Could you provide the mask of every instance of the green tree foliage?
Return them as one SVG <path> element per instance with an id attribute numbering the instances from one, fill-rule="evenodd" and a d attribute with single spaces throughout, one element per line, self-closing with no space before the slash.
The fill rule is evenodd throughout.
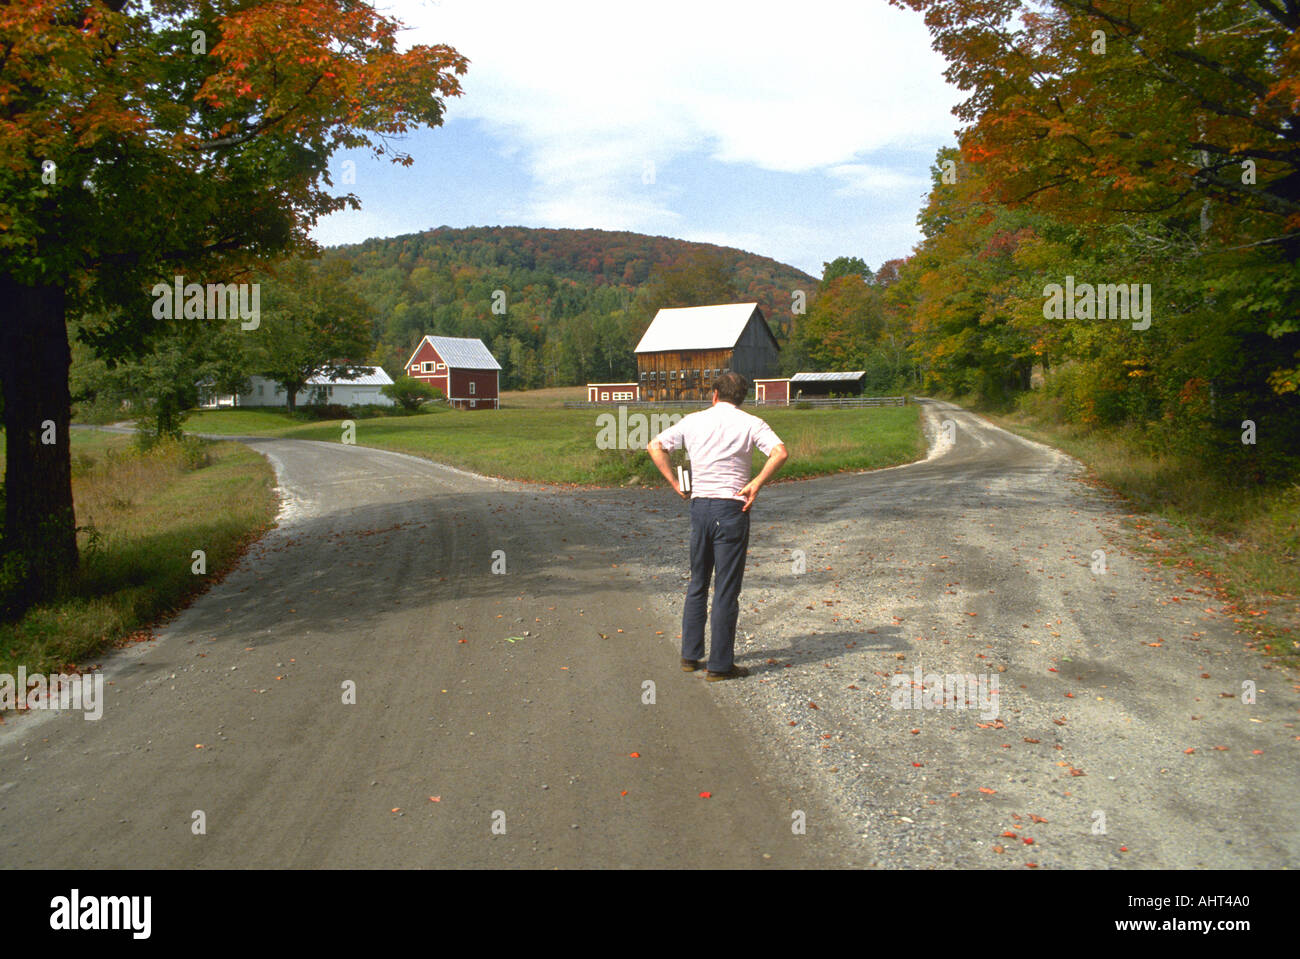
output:
<path id="1" fill-rule="evenodd" d="M 404 375 L 395 379 L 393 383 L 381 387 L 380 392 L 405 409 L 413 411 L 426 403 L 444 398 L 442 391 L 421 380 Z"/>
<path id="2" fill-rule="evenodd" d="M 861 258 L 843 256 L 825 264 L 819 293 L 804 316 L 796 317 L 787 342 L 783 344 L 782 371 L 788 375 L 802 370 L 821 371 L 866 371 L 865 390 L 877 394 L 900 392 L 915 386 L 915 365 L 909 353 L 911 303 L 900 299 L 898 289 L 900 260 L 889 261 L 875 274 Z"/>
<path id="3" fill-rule="evenodd" d="M 823 290 L 829 288 L 837 279 L 847 276 L 857 276 L 869 283 L 873 278 L 873 273 L 865 262 L 859 257 L 842 256 L 823 264 L 823 273 L 821 286 Z"/>
<path id="4" fill-rule="evenodd" d="M 265 304 L 259 328 L 248 333 L 249 367 L 286 389 L 288 409 L 296 409 L 296 395 L 315 373 L 334 379 L 360 373 L 364 365 L 355 359 L 368 353 L 371 340 L 370 309 L 346 281 L 351 269 L 346 262 L 335 260 L 319 264 L 293 258 L 278 267 L 273 277 L 262 285 Z"/>
<path id="5" fill-rule="evenodd" d="M 466 60 L 449 47 L 416 45 L 398 53 L 398 24 L 353 0 L 301 0 L 292 4 L 243 0 L 110 0 L 81 4 L 50 0 L 4 5 L 0 21 L 0 296 L 6 307 L 0 327 L 0 383 L 4 396 L 6 455 L 4 550 L 24 556 L 26 602 L 49 595 L 71 576 L 78 563 L 67 436 L 70 417 L 68 318 L 102 309 L 112 320 L 84 333 L 105 357 L 138 354 L 159 330 L 148 293 L 155 281 L 177 275 L 223 282 L 246 280 L 251 264 L 307 243 L 308 228 L 321 215 L 358 204 L 355 197 L 330 193 L 329 159 L 338 147 L 388 150 L 389 139 L 417 125 L 441 123 L 444 97 L 457 95 Z M 55 443 L 40 441 L 53 428 Z"/>
<path id="6" fill-rule="evenodd" d="M 1300 13 L 1291 2 L 1207 3 L 1191 0 L 1141 4 L 1104 0 L 987 3 L 982 0 L 891 0 L 923 12 L 952 80 L 970 96 L 956 111 L 965 124 L 958 151 L 941 151 L 930 197 L 921 220 L 926 238 L 899 275 L 914 305 L 913 348 L 930 387 L 1006 398 L 1024 390 L 1027 369 L 1043 364 L 1047 391 L 1071 419 L 1082 424 L 1127 425 L 1157 444 L 1197 455 L 1209 469 L 1239 480 L 1267 481 L 1293 475 L 1300 430 L 1300 147 L 1294 135 L 1300 121 Z M 1101 315 L 1087 305 L 1057 314 L 1048 289 L 1066 283 L 1138 286 L 1149 317 Z M 1268 443 L 1242 443 L 1244 420 L 1268 425 Z"/>

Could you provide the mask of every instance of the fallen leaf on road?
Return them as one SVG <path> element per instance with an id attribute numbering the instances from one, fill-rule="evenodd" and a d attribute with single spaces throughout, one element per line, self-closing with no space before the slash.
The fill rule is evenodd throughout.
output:
<path id="1" fill-rule="evenodd" d="M 706 799 L 711 798 L 711 792 L 699 792 L 699 798 L 704 798 Z"/>
<path id="2" fill-rule="evenodd" d="M 440 803 L 442 797 L 438 796 L 432 796 L 428 797 L 430 801 L 436 803 Z"/>
<path id="3" fill-rule="evenodd" d="M 991 788 L 983 787 L 979 787 L 979 792 L 987 794 L 995 794 L 996 790 Z"/>

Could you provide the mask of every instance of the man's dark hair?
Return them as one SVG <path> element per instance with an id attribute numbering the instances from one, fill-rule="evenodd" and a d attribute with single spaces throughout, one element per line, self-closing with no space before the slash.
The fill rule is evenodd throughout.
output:
<path id="1" fill-rule="evenodd" d="M 738 407 L 742 404 L 749 390 L 749 382 L 743 375 L 733 372 L 727 372 L 718 377 L 714 383 L 714 388 L 717 392 L 720 400 L 730 403 Z"/>

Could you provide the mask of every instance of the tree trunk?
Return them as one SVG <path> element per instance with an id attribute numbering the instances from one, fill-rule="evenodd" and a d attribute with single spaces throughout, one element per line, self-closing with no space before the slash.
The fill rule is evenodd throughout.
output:
<path id="1" fill-rule="evenodd" d="M 0 546 L 6 558 L 24 564 L 27 573 L 11 603 L 20 609 L 52 596 L 76 571 L 78 559 L 71 482 L 69 435 L 70 413 L 69 373 L 71 360 L 65 320 L 65 300 L 62 288 L 24 286 L 7 275 L 0 275 L 0 308 L 6 312 L 0 327 L 0 386 L 3 390 L 6 447 L 4 539 Z"/>

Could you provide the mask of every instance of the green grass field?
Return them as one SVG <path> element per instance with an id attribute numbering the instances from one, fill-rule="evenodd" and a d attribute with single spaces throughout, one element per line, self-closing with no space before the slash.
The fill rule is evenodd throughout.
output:
<path id="1" fill-rule="evenodd" d="M 19 621 L 0 625 L 0 673 L 13 673 L 20 662 L 31 672 L 52 672 L 70 664 L 88 665 L 98 652 L 187 603 L 190 598 L 232 566 L 245 547 L 272 523 L 277 505 L 273 471 L 262 456 L 235 443 L 194 444 L 162 444 L 145 453 L 136 448 L 133 437 L 86 430 L 72 432 L 73 488 L 82 570 L 70 595 L 30 610 Z M 205 551 L 206 575 L 193 573 L 193 550 Z"/>
<path id="2" fill-rule="evenodd" d="M 356 444 L 414 454 L 481 474 L 510 479 L 561 484 L 621 485 L 635 478 L 641 482 L 663 482 L 640 442 L 631 450 L 598 449 L 602 412 L 617 415 L 617 409 L 506 408 L 498 411 L 439 411 L 415 416 L 360 419 L 353 421 Z M 791 458 L 777 478 L 790 479 L 895 465 L 917 459 L 926 449 L 919 425 L 919 407 L 911 406 L 857 410 L 763 408 L 760 412 L 785 443 Z M 281 410 L 241 409 L 196 412 L 184 424 L 190 432 L 220 435 L 255 435 L 342 442 L 345 421 L 304 422 Z M 631 414 L 654 411 L 629 410 L 629 434 L 634 423 Z M 755 452 L 755 471 L 766 459 Z"/>

